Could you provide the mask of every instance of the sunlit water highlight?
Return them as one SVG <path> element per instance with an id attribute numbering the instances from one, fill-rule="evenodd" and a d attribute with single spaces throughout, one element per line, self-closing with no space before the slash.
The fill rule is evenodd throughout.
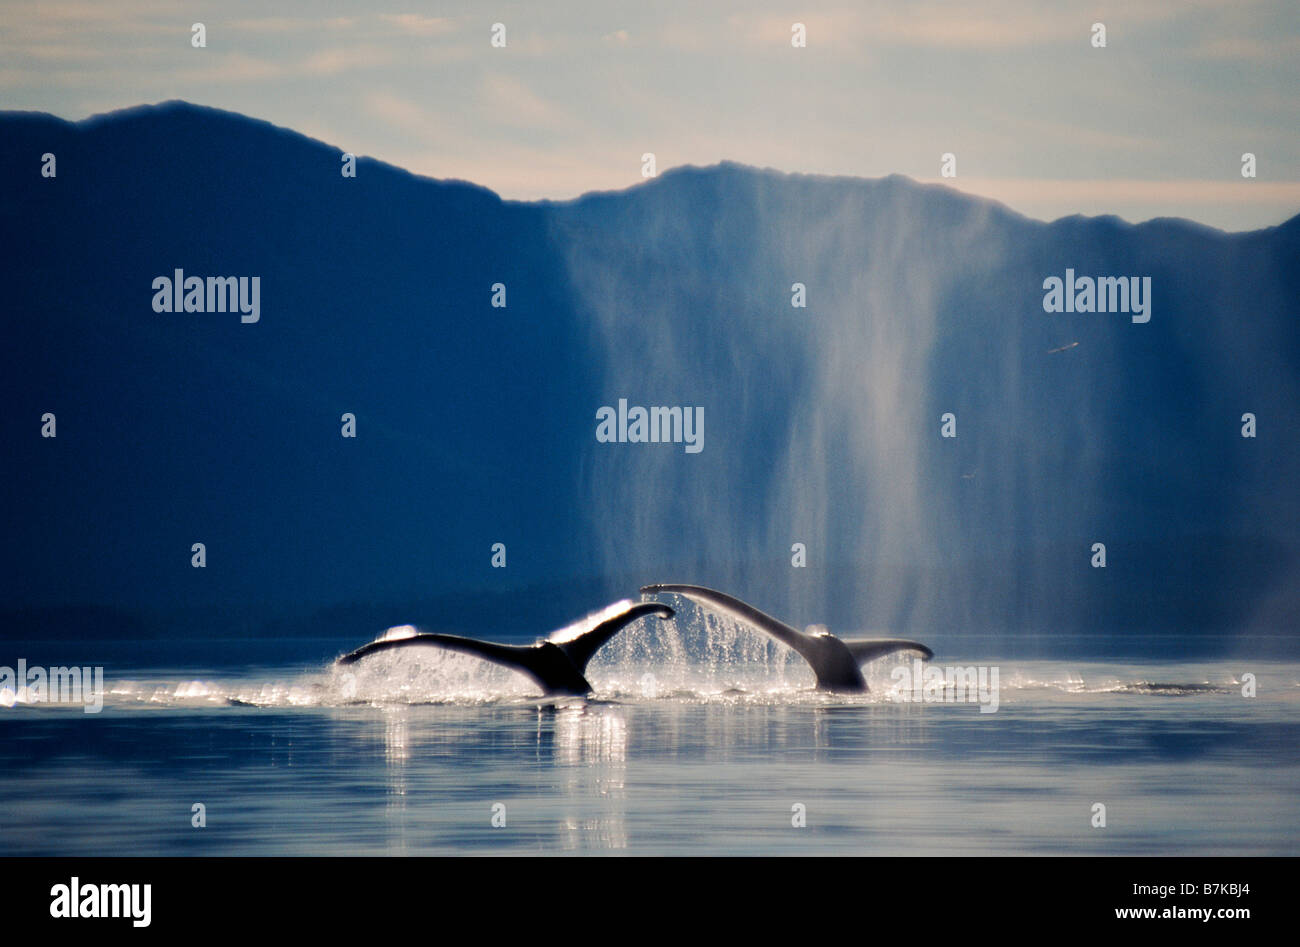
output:
<path id="1" fill-rule="evenodd" d="M 543 699 L 521 674 L 462 655 L 421 648 L 385 652 L 354 665 L 350 677 L 321 659 L 243 664 L 236 644 L 228 660 L 197 669 L 106 663 L 104 709 L 97 715 L 0 693 L 0 841 L 6 854 L 400 854 L 605 852 L 640 854 L 1298 854 L 1300 827 L 1300 663 L 1231 661 L 1115 663 L 943 658 L 935 663 L 1000 667 L 998 712 L 983 715 L 974 703 L 900 703 L 890 699 L 891 670 L 911 658 L 884 659 L 866 669 L 872 693 L 848 698 L 816 692 L 808 668 L 782 647 L 749 632 L 713 627 L 657 632 L 633 630 L 603 648 L 587 671 L 596 691 L 591 699 Z M 207 827 L 191 827 L 191 806 L 206 806 Z M 1107 827 L 1091 826 L 1094 803 L 1106 805 Z M 1256 675 L 1257 697 L 1241 694 L 1246 673 Z M 791 825 L 797 804 L 806 808 L 806 828 Z M 497 803 L 505 805 L 505 827 L 491 825 Z M 296 643 L 301 652 L 321 653 L 322 644 Z"/>

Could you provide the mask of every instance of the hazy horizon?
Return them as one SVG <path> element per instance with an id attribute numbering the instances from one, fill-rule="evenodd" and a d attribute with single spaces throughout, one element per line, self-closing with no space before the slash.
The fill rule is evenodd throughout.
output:
<path id="1" fill-rule="evenodd" d="M 0 106 L 48 113 L 73 121 L 146 103 L 181 99 L 258 118 L 427 177 L 473 181 L 510 200 L 568 200 L 589 192 L 622 189 L 641 180 L 642 155 L 654 152 L 658 171 L 728 161 L 790 173 L 873 178 L 898 174 L 999 201 L 1033 219 L 1113 214 L 1133 223 L 1173 215 L 1232 232 L 1276 225 L 1300 212 L 1300 105 L 1285 91 L 1300 79 L 1300 16 L 1282 0 L 1249 0 L 1230 9 L 1208 2 L 1100 2 L 1083 11 L 1005 0 L 973 9 L 945 0 L 899 5 L 761 4 L 743 13 L 723 4 L 666 4 L 652 10 L 578 3 L 541 9 L 510 1 L 483 13 L 465 2 L 371 12 L 347 2 L 279 4 L 272 16 L 251 2 L 233 2 L 216 11 L 201 4 L 130 0 L 107 9 L 68 0 L 40 3 L 18 0 L 0 9 Z M 1242 154 L 1255 154 L 1257 178 L 1241 177 Z M 944 154 L 953 154 L 956 177 L 940 177 Z M 803 24 L 807 46 L 791 46 L 793 25 Z M 193 47 L 193 24 L 204 23 L 204 48 Z M 494 24 L 504 25 L 503 48 L 491 45 Z M 1105 26 L 1105 48 L 1092 45 L 1097 22 Z"/>

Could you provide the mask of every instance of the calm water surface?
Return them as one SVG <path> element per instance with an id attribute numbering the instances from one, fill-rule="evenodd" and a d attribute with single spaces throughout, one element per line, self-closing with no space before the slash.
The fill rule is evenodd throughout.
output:
<path id="1" fill-rule="evenodd" d="M 361 663 L 355 676 L 341 675 L 326 659 L 342 648 L 295 643 L 312 658 L 248 663 L 248 648 L 187 656 L 185 647 L 150 665 L 105 659 L 105 702 L 101 714 L 0 696 L 0 844 L 8 855 L 196 854 L 249 855 L 499 854 L 1300 854 L 1300 663 L 1231 661 L 1119 663 L 965 659 L 935 662 L 999 667 L 999 706 L 984 714 L 975 703 L 900 703 L 889 699 L 892 669 L 911 660 L 887 659 L 869 668 L 873 694 L 850 699 L 812 692 L 810 672 L 769 641 L 740 639 L 698 655 L 633 640 L 603 650 L 589 670 L 595 699 L 542 700 L 523 677 L 465 656 L 392 652 Z M 191 826 L 193 804 L 206 806 L 206 828 Z M 1244 674 L 1257 675 L 1257 697 L 1242 696 Z M 1094 804 L 1105 805 L 1106 827 L 1092 827 Z M 26 643 L 26 660 L 41 663 L 41 643 Z"/>

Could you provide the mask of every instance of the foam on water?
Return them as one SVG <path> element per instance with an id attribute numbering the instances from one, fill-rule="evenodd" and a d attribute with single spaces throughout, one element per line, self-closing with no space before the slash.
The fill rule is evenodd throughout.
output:
<path id="1" fill-rule="evenodd" d="M 463 655 L 430 651 L 418 655 L 402 655 L 348 673 L 332 667 L 280 680 L 118 680 L 107 685 L 104 707 L 159 706 L 331 707 L 360 705 L 525 703 L 545 700 L 534 683 L 521 674 Z M 662 700 L 748 704 L 821 704 L 844 705 L 890 702 L 892 663 L 886 660 L 864 669 L 871 691 L 861 695 L 831 694 L 813 689 L 811 673 L 768 676 L 756 669 L 737 665 L 669 668 L 651 663 L 627 666 L 612 674 L 592 675 L 593 700 L 627 702 Z M 1162 682 L 1108 679 L 1094 684 L 1068 679 L 1044 680 L 1002 662 L 1000 671 L 1011 676 L 999 682 L 1002 704 L 1060 695 L 1128 695 L 1152 697 L 1234 696 L 1242 683 L 1229 675 L 1220 682 Z M 0 694 L 0 707 L 49 706 L 7 690 Z"/>
<path id="2" fill-rule="evenodd" d="M 915 669 L 914 654 L 898 653 L 863 666 L 870 692 L 860 695 L 829 694 L 815 689 L 811 668 L 795 652 L 759 631 L 705 610 L 692 610 L 667 621 L 642 621 L 631 625 L 597 652 L 586 671 L 594 689 L 592 700 L 623 703 L 668 700 L 688 703 L 834 705 L 890 703 L 896 668 Z M 353 665 L 306 668 L 269 681 L 262 675 L 210 679 L 131 677 L 105 679 L 105 707 L 335 707 L 375 705 L 552 703 L 525 674 L 466 654 L 431 647 L 389 650 L 370 655 Z M 999 704 L 1051 702 L 1063 698 L 1163 697 L 1229 697 L 1241 691 L 1240 672 L 1227 667 L 1211 679 L 1202 666 L 1125 667 L 1112 664 L 949 660 L 939 654 L 929 667 L 990 665 L 998 668 Z M 627 603 L 620 601 L 548 636 L 551 641 L 566 641 L 581 634 Z M 7 688 L 0 692 L 0 709 L 39 705 L 22 687 L 16 693 Z M 409 637 L 417 632 L 411 625 L 387 630 L 379 639 Z M 1295 697 L 1300 682 L 1288 679 L 1282 686 Z"/>

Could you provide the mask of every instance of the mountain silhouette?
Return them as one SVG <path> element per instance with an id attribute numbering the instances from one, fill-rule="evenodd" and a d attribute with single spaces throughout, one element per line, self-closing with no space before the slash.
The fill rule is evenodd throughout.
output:
<path id="1" fill-rule="evenodd" d="M 339 148 L 233 113 L 173 101 L 71 123 L 39 113 L 0 112 L 6 334 L 0 364 L 5 542 L 0 614 L 7 637 L 366 634 L 406 621 L 459 633 L 537 632 L 652 581 L 684 581 L 722 588 L 767 610 L 844 630 L 885 629 L 942 646 L 967 634 L 993 634 L 1003 651 L 1131 652 L 1135 635 L 1163 632 L 1179 653 L 1228 652 L 1243 634 L 1277 635 L 1293 650 L 1300 608 L 1300 377 L 1300 216 L 1269 230 L 1230 234 L 1174 218 L 1133 225 L 1113 217 L 1034 221 L 989 201 L 897 176 L 876 180 L 786 174 L 733 164 L 675 169 L 631 188 L 560 202 L 510 202 L 473 183 L 427 179 L 363 156 L 345 178 Z M 1140 325 L 1121 313 L 1045 313 L 1043 280 L 1069 270 L 1081 276 L 1151 277 L 1151 321 Z M 704 446 L 596 442 L 596 410 L 619 403 L 704 408 Z M 237 312 L 154 312 L 154 279 L 186 276 L 260 278 L 260 319 L 245 325 Z M 206 567 L 191 567 L 192 544 L 204 543 Z M 493 544 L 506 545 L 506 568 L 492 568 Z M 56 416 L 57 437 L 40 436 L 46 413 Z M 355 416 L 356 438 L 341 437 L 344 413 Z M 42 177 L 43 154 L 55 155 L 56 176 Z M 1255 416 L 1256 437 L 1241 436 L 1245 413 Z M 505 284 L 506 307 L 493 307 L 494 284 Z"/>

